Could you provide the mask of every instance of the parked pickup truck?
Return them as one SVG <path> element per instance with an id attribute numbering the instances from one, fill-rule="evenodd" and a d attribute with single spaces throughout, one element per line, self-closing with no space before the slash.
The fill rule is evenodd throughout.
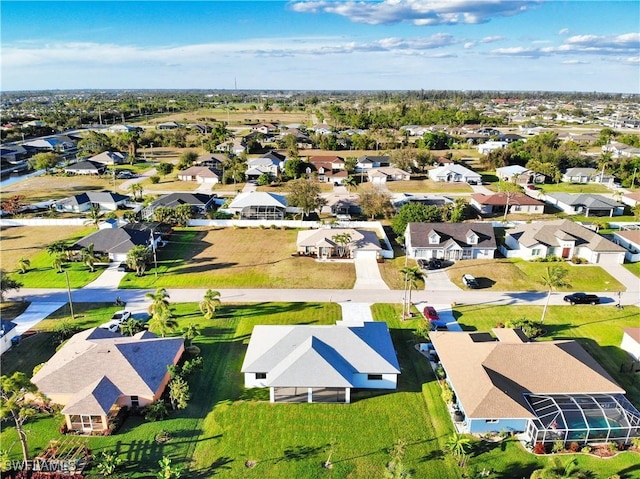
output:
<path id="1" fill-rule="evenodd" d="M 571 305 L 578 304 L 591 304 L 595 305 L 600 303 L 600 299 L 597 295 L 593 294 L 581 293 L 572 293 L 574 294 L 567 295 L 563 298 L 565 302 L 569 302 Z"/>

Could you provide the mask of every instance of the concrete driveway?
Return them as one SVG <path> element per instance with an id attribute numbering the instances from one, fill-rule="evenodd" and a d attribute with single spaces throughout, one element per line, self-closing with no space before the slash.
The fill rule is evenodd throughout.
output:
<path id="1" fill-rule="evenodd" d="M 356 271 L 356 281 L 353 289 L 386 290 L 390 289 L 382 279 L 376 259 L 369 257 L 358 257 L 354 260 Z"/>
<path id="2" fill-rule="evenodd" d="M 463 291 L 450 280 L 447 274 L 445 269 L 435 269 L 433 270 L 429 270 L 425 272 L 425 291 Z"/>

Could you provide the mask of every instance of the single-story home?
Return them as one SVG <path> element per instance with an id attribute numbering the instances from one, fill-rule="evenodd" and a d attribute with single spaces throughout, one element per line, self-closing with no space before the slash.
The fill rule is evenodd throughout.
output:
<path id="1" fill-rule="evenodd" d="M 406 181 L 410 180 L 410 173 L 407 172 L 399 168 L 391 167 L 380 167 L 367 170 L 367 174 L 369 182 L 373 184 L 383 184 L 389 181 Z"/>
<path id="2" fill-rule="evenodd" d="M 576 183 L 587 183 L 593 180 L 591 179 L 599 172 L 595 168 L 581 167 L 567 169 L 563 174 L 561 181 L 565 182 Z"/>
<path id="3" fill-rule="evenodd" d="M 503 192 L 490 195 L 486 195 L 481 193 L 476 193 L 471 195 L 470 205 L 482 214 L 495 214 L 504 213 L 508 207 L 508 213 L 529 214 L 543 214 L 545 203 L 529 196 L 523 193 L 507 193 Z"/>
<path id="4" fill-rule="evenodd" d="M 640 361 L 640 326 L 635 328 L 625 328 L 623 331 L 623 335 L 620 347 L 631 355 L 636 361 Z"/>
<path id="5" fill-rule="evenodd" d="M 142 217 L 148 220 L 153 217 L 153 213 L 157 207 L 162 207 L 173 208 L 185 204 L 191 205 L 192 209 L 200 214 L 204 214 L 212 208 L 215 203 L 216 196 L 199 193 L 194 193 L 178 192 L 176 193 L 172 193 L 162 196 L 154 201 L 142 210 Z"/>
<path id="6" fill-rule="evenodd" d="M 630 193 L 626 193 L 621 197 L 621 201 L 625 204 L 633 208 L 639 204 L 640 204 L 640 192 L 634 192 Z"/>
<path id="7" fill-rule="evenodd" d="M 447 204 L 452 204 L 455 202 L 452 198 L 437 194 L 407 193 L 395 193 L 391 195 L 391 203 L 396 211 L 400 209 L 404 204 L 411 203 L 419 203 L 428 206 L 436 206 L 441 207 Z"/>
<path id="8" fill-rule="evenodd" d="M 104 151 L 87 159 L 89 161 L 106 165 L 114 165 L 126 163 L 128 155 L 124 153 L 117 151 Z"/>
<path id="9" fill-rule="evenodd" d="M 366 256 L 377 259 L 381 250 L 379 239 L 374 231 L 363 230 L 350 228 L 322 228 L 316 229 L 302 230 L 298 232 L 297 243 L 297 250 L 298 254 L 309 255 L 315 256 L 320 259 L 327 259 L 333 257 L 341 257 L 353 259 Z M 340 242 L 343 238 L 346 242 Z"/>
<path id="10" fill-rule="evenodd" d="M 270 402 L 324 402 L 351 403 L 351 389 L 361 388 L 370 389 L 396 389 L 400 369 L 387 324 L 383 322 L 354 322 L 342 321 L 335 325 L 258 325 L 254 327 L 241 370 L 245 378 L 245 388 L 270 388 Z"/>
<path id="11" fill-rule="evenodd" d="M 88 211 L 94 206 L 98 206 L 101 211 L 116 211 L 120 206 L 124 206 L 130 199 L 128 196 L 117 193 L 102 191 L 104 192 L 90 191 L 85 193 L 80 194 L 54 201 L 51 207 L 57 211 L 62 212 L 82 213 Z"/>
<path id="12" fill-rule="evenodd" d="M 130 337 L 99 328 L 92 328 L 76 334 L 57 351 L 31 379 L 38 389 L 53 402 L 63 406 L 62 412 L 69 430 L 85 433 L 107 430 L 112 420 L 123 406 L 134 408 L 143 407 L 159 399 L 171 377 L 166 367 L 177 364 L 184 350 L 184 338 L 160 338 L 146 330 Z"/>
<path id="13" fill-rule="evenodd" d="M 466 182 L 470 184 L 481 184 L 482 180 L 481 175 L 459 164 L 450 164 L 428 170 L 429 177 L 431 180 L 441 182 Z"/>
<path id="14" fill-rule="evenodd" d="M 174 121 L 170 121 L 168 122 L 164 122 L 157 125 L 157 129 L 162 130 L 171 130 L 184 127 L 184 124 L 178 123 Z"/>
<path id="15" fill-rule="evenodd" d="M 569 259 L 575 256 L 584 259 L 593 264 L 620 264 L 624 263 L 625 249 L 592 230 L 570 220 L 559 220 L 536 222 L 528 224 L 522 224 L 512 229 L 507 229 L 505 235 L 504 246 L 501 246 L 501 251 L 505 257 L 517 257 L 528 260 L 553 256 Z"/>
<path id="16" fill-rule="evenodd" d="M 454 423 L 459 431 L 468 433 L 515 432 L 525 434 L 527 442 L 552 444 L 557 441 L 587 443 L 621 442 L 627 444 L 640 435 L 640 412 L 624 397 L 625 392 L 604 369 L 601 365 L 588 354 L 576 340 L 565 340 L 529 342 L 520 330 L 497 328 L 492 330 L 495 338 L 488 333 L 478 332 L 431 332 L 430 338 L 446 375 L 446 380 L 454 393 Z"/>
<path id="17" fill-rule="evenodd" d="M 195 181 L 200 184 L 209 184 L 214 185 L 219 182 L 219 177 L 217 173 L 210 167 L 204 166 L 193 166 L 178 173 L 178 179 L 182 181 Z"/>
<path id="18" fill-rule="evenodd" d="M 599 217 L 606 216 L 612 217 L 624 214 L 624 205 L 605 196 L 597 194 L 563 193 L 550 193 L 544 196 L 546 202 L 555 206 L 570 215 L 599 216 Z"/>
<path id="19" fill-rule="evenodd" d="M 85 160 L 69 165 L 64 168 L 64 172 L 73 174 L 84 175 L 101 175 L 105 173 L 107 169 L 105 165 L 101 163 Z"/>
<path id="20" fill-rule="evenodd" d="M 514 182 L 518 184 L 544 183 L 545 177 L 544 175 L 535 172 L 520 165 L 511 165 L 509 166 L 496 168 L 496 176 L 503 181 L 507 181 Z"/>
<path id="21" fill-rule="evenodd" d="M 613 158 L 622 158 L 624 157 L 629 158 L 636 157 L 640 156 L 640 148 L 635 147 L 625 144 L 618 142 L 612 141 L 608 144 L 602 146 L 602 151 L 611 153 Z"/>
<path id="22" fill-rule="evenodd" d="M 484 155 L 496 150 L 504 149 L 510 144 L 506 141 L 495 141 L 491 140 L 478 145 L 478 152 Z"/>
<path id="23" fill-rule="evenodd" d="M 75 243 L 71 249 L 76 250 L 80 250 L 87 247 L 92 244 L 94 251 L 98 254 L 107 254 L 111 261 L 125 261 L 128 253 L 134 246 L 145 245 L 152 249 L 154 242 L 156 247 L 166 229 L 162 227 L 159 223 L 137 223 L 119 227 L 103 228 L 82 238 Z"/>
<path id="24" fill-rule="evenodd" d="M 226 210 L 235 215 L 239 215 L 240 219 L 255 220 L 283 220 L 288 210 L 286 197 L 282 195 L 265 192 L 252 191 L 238 194 L 228 206 Z"/>
<path id="25" fill-rule="evenodd" d="M 405 245 L 407 257 L 418 259 L 426 259 L 435 258 L 454 261 L 468 259 L 493 259 L 497 247 L 494 229 L 491 223 L 477 222 L 475 223 L 408 223 L 405 233 Z"/>
<path id="26" fill-rule="evenodd" d="M 20 335 L 17 329 L 17 324 L 13 322 L 8 320 L 0 319 L 0 355 L 10 349 L 12 345 L 12 339 Z"/>
<path id="27" fill-rule="evenodd" d="M 618 245 L 622 246 L 626 250 L 625 255 L 626 262 L 636 262 L 640 261 L 640 229 L 635 230 L 618 230 L 613 233 L 613 242 Z"/>

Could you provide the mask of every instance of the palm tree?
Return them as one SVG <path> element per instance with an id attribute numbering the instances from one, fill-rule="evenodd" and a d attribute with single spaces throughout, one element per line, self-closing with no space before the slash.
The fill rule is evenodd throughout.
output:
<path id="1" fill-rule="evenodd" d="M 458 465 L 464 464 L 466 457 L 467 452 L 470 446 L 470 439 L 456 432 L 454 432 L 447 440 L 445 444 L 445 449 L 452 454 L 458 458 Z"/>
<path id="2" fill-rule="evenodd" d="M 344 180 L 344 184 L 349 191 L 355 190 L 357 187 L 357 181 L 355 177 L 356 176 L 350 175 Z"/>
<path id="3" fill-rule="evenodd" d="M 88 224 L 95 225 L 96 227 L 97 228 L 103 216 L 103 214 L 101 211 L 99 206 L 92 206 L 87 215 L 88 218 L 86 222 Z"/>
<path id="4" fill-rule="evenodd" d="M 190 322 L 183 332 L 183 336 L 188 347 L 192 345 L 193 339 L 199 335 L 200 333 L 199 329 L 199 325 L 192 322 Z"/>
<path id="5" fill-rule="evenodd" d="M 141 184 L 137 183 L 132 183 L 128 188 L 131 193 L 133 196 L 134 200 L 142 198 L 143 190 L 143 188 Z"/>
<path id="6" fill-rule="evenodd" d="M 547 274 L 542 276 L 542 282 L 544 286 L 548 288 L 548 292 L 541 319 L 541 324 L 543 323 L 547 310 L 551 294 L 555 289 L 562 287 L 570 287 L 569 283 L 565 281 L 565 278 L 568 273 L 568 270 L 561 266 L 556 265 L 552 266 L 546 266 Z"/>
<path id="7" fill-rule="evenodd" d="M 216 308 L 221 304 L 220 293 L 216 291 L 209 289 L 205 294 L 203 299 L 200 303 L 200 309 L 203 314 L 205 319 L 209 320 L 215 317 Z"/>
<path id="8" fill-rule="evenodd" d="M 535 470 L 531 475 L 529 479 L 569 479 L 574 478 L 579 479 L 586 478 L 591 476 L 585 472 L 580 470 L 578 466 L 575 458 L 570 460 L 564 465 L 561 462 L 556 456 L 550 464 L 543 468 Z"/>
<path id="9" fill-rule="evenodd" d="M 417 288 L 419 281 L 424 279 L 424 275 L 421 270 L 418 266 L 404 266 L 400 271 L 405 277 L 405 289 L 408 283 L 409 288 L 408 293 L 408 300 L 409 306 L 411 303 L 412 288 Z"/>
<path id="10" fill-rule="evenodd" d="M 333 236 L 332 239 L 338 246 L 338 253 L 340 257 L 346 256 L 347 249 L 347 245 L 351 242 L 352 238 L 350 234 L 345 232 L 345 233 L 338 234 Z"/>
<path id="11" fill-rule="evenodd" d="M 155 313 L 149 321 L 149 329 L 150 331 L 160 335 L 161 337 L 165 337 L 168 333 L 174 330 L 177 326 L 177 322 L 173 319 L 171 311 L 168 309 L 164 310 L 159 310 Z"/>
<path id="12" fill-rule="evenodd" d="M 28 268 L 29 268 L 31 264 L 29 259 L 23 257 L 21 258 L 20 258 L 18 262 L 18 266 L 20 270 L 20 274 L 24 274 L 28 272 Z"/>
<path id="13" fill-rule="evenodd" d="M 62 273 L 63 271 L 63 257 L 64 259 L 63 253 L 56 253 L 52 261 L 52 268 L 58 271 L 56 272 L 58 273 Z"/>
<path id="14" fill-rule="evenodd" d="M 124 335 L 132 336 L 143 330 L 141 322 L 135 319 L 131 318 L 122 323 L 120 326 L 121 333 Z"/>
<path id="15" fill-rule="evenodd" d="M 158 288 L 155 293 L 146 293 L 145 297 L 151 300 L 152 302 L 148 309 L 149 314 L 155 317 L 157 315 L 170 317 L 171 319 L 172 315 L 170 309 L 170 304 L 168 298 L 170 297 L 165 288 Z"/>
<path id="16" fill-rule="evenodd" d="M 84 264 L 88 266 L 91 272 L 95 271 L 94 265 L 98 260 L 94 252 L 94 244 L 92 243 L 82 250 L 82 256 Z"/>

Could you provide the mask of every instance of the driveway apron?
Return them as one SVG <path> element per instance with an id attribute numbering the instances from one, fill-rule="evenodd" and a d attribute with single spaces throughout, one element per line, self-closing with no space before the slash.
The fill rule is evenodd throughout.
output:
<path id="1" fill-rule="evenodd" d="M 358 257 L 354 260 L 356 271 L 356 281 L 353 289 L 360 289 L 381 290 L 379 289 L 389 290 L 389 288 L 382 279 L 376 259 L 369 257 Z"/>

